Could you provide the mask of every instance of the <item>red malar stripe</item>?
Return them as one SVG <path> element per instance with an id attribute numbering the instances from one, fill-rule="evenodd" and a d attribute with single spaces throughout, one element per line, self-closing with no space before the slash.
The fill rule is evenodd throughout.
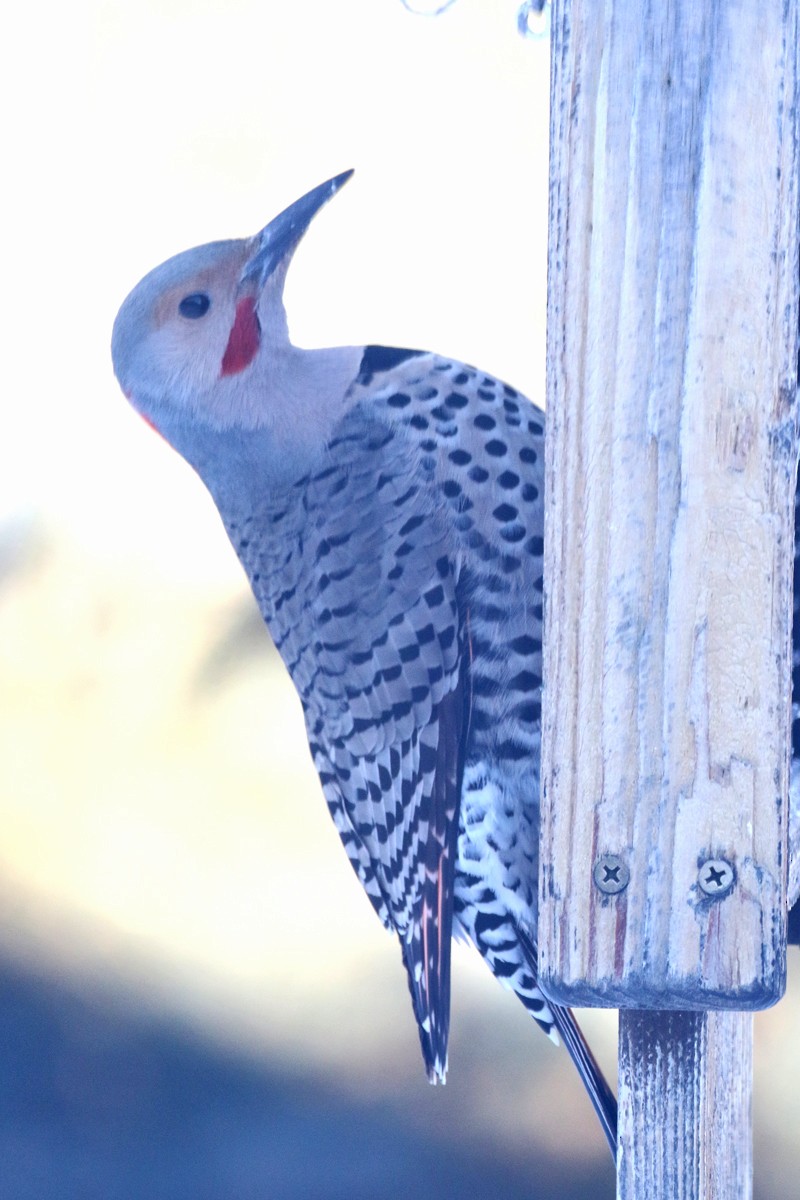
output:
<path id="1" fill-rule="evenodd" d="M 221 376 L 238 373 L 250 364 L 258 350 L 261 330 L 256 311 L 256 301 L 254 297 L 246 297 L 237 304 L 235 317 L 221 365 Z"/>

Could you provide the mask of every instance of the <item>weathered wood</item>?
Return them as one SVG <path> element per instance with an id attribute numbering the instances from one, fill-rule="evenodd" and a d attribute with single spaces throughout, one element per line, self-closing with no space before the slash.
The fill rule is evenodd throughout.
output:
<path id="1" fill-rule="evenodd" d="M 619 1150 L 617 1195 L 620 1200 L 748 1200 L 752 1193 L 751 1134 L 752 1038 L 753 1017 L 748 1014 L 728 1012 L 665 1012 L 621 1011 L 619 1035 Z"/>
<path id="2" fill-rule="evenodd" d="M 800 786 L 796 786 L 790 796 L 789 845 L 789 864 L 788 903 L 790 908 L 800 901 Z"/>
<path id="3" fill-rule="evenodd" d="M 539 947 L 542 982 L 562 1002 L 660 1008 L 761 1007 L 776 1001 L 784 988 L 785 954 L 792 538 L 797 307 L 797 0 L 662 0 L 556 0 L 553 13 L 545 559 L 546 621 Z M 631 882 L 614 896 L 602 893 L 592 879 L 596 863 L 607 852 L 620 856 Z M 722 879 L 717 859 L 732 865 L 734 882 L 721 899 L 705 894 L 699 881 Z"/>

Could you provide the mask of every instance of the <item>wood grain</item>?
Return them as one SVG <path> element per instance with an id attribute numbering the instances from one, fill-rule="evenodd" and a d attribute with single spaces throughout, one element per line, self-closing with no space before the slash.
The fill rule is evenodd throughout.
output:
<path id="1" fill-rule="evenodd" d="M 659 1012 L 625 1011 L 620 1013 L 619 1048 L 619 1141 L 617 1197 L 623 1200 L 750 1200 L 752 1193 L 751 1093 L 752 1085 L 752 1015 L 744 1013 L 720 1012 Z"/>
<path id="2" fill-rule="evenodd" d="M 547 407 L 545 677 L 539 946 L 541 978 L 550 994 L 566 1003 L 682 1009 L 766 1007 L 784 991 L 793 497 L 796 456 L 797 228 L 797 0 L 663 0 L 574 0 L 555 4 L 553 22 Z M 623 893 L 607 897 L 592 883 L 593 864 L 607 851 L 625 859 L 631 879 Z M 729 861 L 736 881 L 723 899 L 708 898 L 698 883 L 708 859 Z"/>

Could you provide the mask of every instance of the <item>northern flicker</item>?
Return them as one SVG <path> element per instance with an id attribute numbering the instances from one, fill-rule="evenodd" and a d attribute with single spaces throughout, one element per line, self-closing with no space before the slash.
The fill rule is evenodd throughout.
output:
<path id="1" fill-rule="evenodd" d="M 616 1104 L 569 1010 L 549 1004 L 537 986 L 538 779 L 541 687 L 544 414 L 514 389 L 474 368 L 431 353 L 371 346 L 301 351 L 289 339 L 282 294 L 288 263 L 311 219 L 352 174 L 348 171 L 307 193 L 252 238 L 212 243 L 178 254 L 146 275 L 125 300 L 115 322 L 112 345 L 115 372 L 130 403 L 194 466 L 212 494 L 269 629 L 302 700 L 310 748 L 330 811 L 349 858 L 382 923 L 399 936 L 427 1071 L 433 1082 L 446 1076 L 452 933 L 472 941 L 496 977 L 514 992 L 548 1035 L 560 1034 L 580 1072 L 613 1151 L 616 1138 Z"/>

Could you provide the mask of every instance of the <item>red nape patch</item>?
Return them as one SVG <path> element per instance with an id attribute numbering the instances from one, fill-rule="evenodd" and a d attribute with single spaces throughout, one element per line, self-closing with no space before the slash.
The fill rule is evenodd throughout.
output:
<path id="1" fill-rule="evenodd" d="M 257 352 L 260 342 L 261 329 L 256 311 L 256 301 L 254 297 L 246 297 L 237 303 L 235 319 L 221 364 L 221 376 L 238 373 L 250 364 Z"/>
<path id="2" fill-rule="evenodd" d="M 160 430 L 149 417 L 146 416 L 137 410 L 138 414 L 147 426 L 165 441 L 164 436 Z"/>

